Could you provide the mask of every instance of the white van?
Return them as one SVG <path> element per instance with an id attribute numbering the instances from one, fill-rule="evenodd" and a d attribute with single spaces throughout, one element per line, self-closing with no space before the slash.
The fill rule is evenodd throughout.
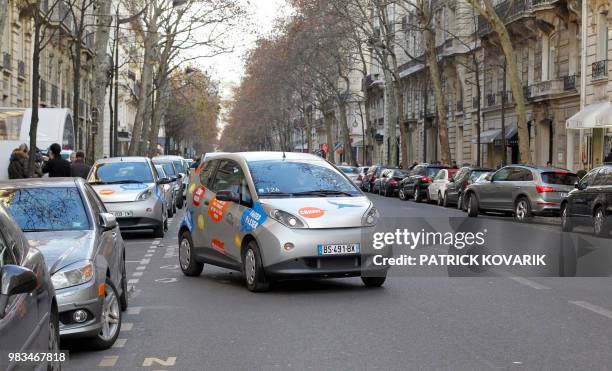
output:
<path id="1" fill-rule="evenodd" d="M 31 115 L 31 108 L 0 108 L 0 180 L 4 180 L 8 179 L 8 170 L 10 155 L 14 149 L 22 143 L 30 144 L 29 134 Z M 52 143 L 59 143 L 64 150 L 75 150 L 75 132 L 71 110 L 64 108 L 39 108 L 39 120 L 37 132 L 37 147 L 42 150 L 46 150 Z"/>

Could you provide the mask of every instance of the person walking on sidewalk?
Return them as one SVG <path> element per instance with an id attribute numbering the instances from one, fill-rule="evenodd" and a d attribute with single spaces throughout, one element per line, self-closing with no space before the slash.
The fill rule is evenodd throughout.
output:
<path id="1" fill-rule="evenodd" d="M 70 163 L 66 160 L 61 157 L 61 148 L 59 144 L 53 143 L 49 149 L 49 154 L 50 156 L 49 160 L 45 162 L 42 169 L 43 173 L 48 173 L 50 177 L 71 177 L 71 170 Z"/>
<path id="2" fill-rule="evenodd" d="M 90 171 L 91 167 L 85 164 L 85 155 L 83 151 L 77 151 L 75 159 L 71 164 L 71 177 L 80 177 L 86 179 Z"/>
<path id="3" fill-rule="evenodd" d="M 12 152 L 10 157 L 8 171 L 9 179 L 18 179 L 29 178 L 28 163 L 29 158 L 26 144 L 22 144 Z"/>

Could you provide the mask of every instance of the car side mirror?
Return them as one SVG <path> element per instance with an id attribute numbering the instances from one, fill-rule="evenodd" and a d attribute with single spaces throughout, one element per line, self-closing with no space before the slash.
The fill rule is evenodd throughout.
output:
<path id="1" fill-rule="evenodd" d="M 35 274 L 29 269 L 15 265 L 6 265 L 1 268 L 0 299 L 0 318 L 5 317 L 5 312 L 9 297 L 13 295 L 32 292 L 37 287 L 37 279 Z"/>
<path id="2" fill-rule="evenodd" d="M 177 181 L 179 178 L 176 176 L 171 176 L 171 178 L 170 178 L 172 182 Z"/>
<path id="3" fill-rule="evenodd" d="M 168 178 L 160 178 L 156 183 L 159 185 L 168 184 L 172 181 Z"/>
<path id="4" fill-rule="evenodd" d="M 99 214 L 100 218 L 100 227 L 105 231 L 114 229 L 118 224 L 116 218 L 113 214 L 107 213 L 101 213 Z"/>
<path id="5" fill-rule="evenodd" d="M 222 201 L 232 201 L 230 202 L 240 203 L 240 197 L 238 193 L 233 191 L 227 190 L 221 190 L 216 193 L 216 196 L 217 200 Z"/>

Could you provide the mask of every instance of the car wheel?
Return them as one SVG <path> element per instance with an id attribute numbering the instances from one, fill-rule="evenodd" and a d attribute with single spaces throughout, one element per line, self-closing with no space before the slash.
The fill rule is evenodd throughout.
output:
<path id="1" fill-rule="evenodd" d="M 531 208 L 529 200 L 525 197 L 520 197 L 515 204 L 514 217 L 516 222 L 522 223 L 526 222 L 530 220 L 532 216 Z"/>
<path id="2" fill-rule="evenodd" d="M 176 202 L 173 202 L 172 208 L 173 214 L 176 214 L 177 212 Z"/>
<path id="3" fill-rule="evenodd" d="M 59 320 L 59 316 L 56 308 L 52 308 L 49 324 L 48 352 L 51 354 L 57 355 L 60 350 Z M 61 370 L 61 362 L 53 355 L 47 363 L 47 370 L 50 371 Z"/>
<path id="4" fill-rule="evenodd" d="M 446 208 L 450 206 L 448 202 L 448 198 L 447 193 L 446 191 L 443 195 L 443 197 L 442 206 Z"/>
<path id="5" fill-rule="evenodd" d="M 566 232 L 570 232 L 573 230 L 573 226 L 571 220 L 570 213 L 568 209 L 568 205 L 569 204 L 565 203 L 561 206 L 561 225 L 562 231 Z"/>
<path id="6" fill-rule="evenodd" d="M 167 211 L 167 214 L 169 218 L 174 216 L 174 214 L 173 207 L 170 205 Z"/>
<path id="7" fill-rule="evenodd" d="M 461 194 L 458 195 L 457 204 L 457 208 L 458 210 L 462 210 L 464 209 L 463 204 L 463 195 Z"/>
<path id="8" fill-rule="evenodd" d="M 386 279 L 386 272 L 384 276 L 377 276 L 367 277 L 361 276 L 361 279 L 363 283 L 366 287 L 381 287 L 384 283 Z"/>
<path id="9" fill-rule="evenodd" d="M 154 238 L 163 238 L 165 233 L 165 226 L 166 228 L 165 222 L 160 222 L 160 225 L 154 229 Z"/>
<path id="10" fill-rule="evenodd" d="M 478 201 L 475 195 L 471 194 L 470 193 L 465 201 L 467 204 L 467 213 L 469 217 L 477 217 L 479 213 L 478 207 Z"/>
<path id="11" fill-rule="evenodd" d="M 176 201 L 176 206 L 178 209 L 182 209 L 183 207 L 184 200 L 183 199 L 182 195 L 179 195 L 179 196 Z"/>
<path id="12" fill-rule="evenodd" d="M 123 257 L 122 262 L 122 270 L 121 283 L 122 293 L 119 299 L 120 303 L 121 311 L 125 311 L 127 309 L 128 305 L 128 295 L 127 278 L 125 264 L 125 260 Z"/>
<path id="13" fill-rule="evenodd" d="M 398 194 L 399 199 L 403 201 L 407 200 L 406 196 L 403 189 L 404 188 L 400 188 Z"/>
<path id="14" fill-rule="evenodd" d="M 413 200 L 418 203 L 421 202 L 421 198 L 419 193 L 416 187 L 415 187 L 413 191 Z"/>
<path id="15" fill-rule="evenodd" d="M 437 204 L 438 206 L 442 206 L 443 202 L 442 196 L 440 191 L 439 193 L 438 191 L 437 196 Z"/>
<path id="16" fill-rule="evenodd" d="M 193 247 L 193 243 L 189 232 L 184 230 L 180 237 L 179 244 L 179 261 L 181 269 L 184 275 L 189 276 L 199 276 L 203 270 L 204 264 L 196 260 L 195 253 Z"/>
<path id="17" fill-rule="evenodd" d="M 111 280 L 107 276 L 104 288 L 104 294 L 101 317 L 102 327 L 100 331 L 96 336 L 92 338 L 92 347 L 98 350 L 109 349 L 114 343 L 119 334 L 121 326 L 122 318 L 117 290 Z"/>
<path id="18" fill-rule="evenodd" d="M 266 277 L 263 269 L 263 265 L 258 245 L 255 241 L 250 241 L 247 245 L 243 257 L 243 273 L 246 283 L 247 289 L 253 292 L 261 292 L 269 290 L 270 282 Z"/>
<path id="19" fill-rule="evenodd" d="M 603 237 L 608 235 L 609 231 L 609 222 L 607 219 L 604 209 L 600 206 L 594 211 L 594 234 L 599 237 Z"/>

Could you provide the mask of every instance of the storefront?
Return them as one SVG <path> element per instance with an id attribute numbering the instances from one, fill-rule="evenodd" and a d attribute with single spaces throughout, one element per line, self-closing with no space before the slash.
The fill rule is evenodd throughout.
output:
<path id="1" fill-rule="evenodd" d="M 599 102 L 587 106 L 566 121 L 568 157 L 567 167 L 573 170 L 584 169 L 588 170 L 608 162 L 612 162 L 612 102 Z M 578 159 L 573 159 L 573 151 L 568 149 L 575 148 L 575 141 L 578 141 Z"/>

